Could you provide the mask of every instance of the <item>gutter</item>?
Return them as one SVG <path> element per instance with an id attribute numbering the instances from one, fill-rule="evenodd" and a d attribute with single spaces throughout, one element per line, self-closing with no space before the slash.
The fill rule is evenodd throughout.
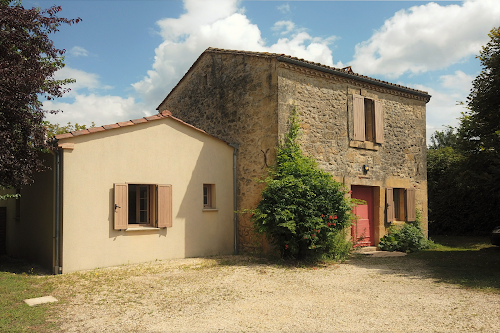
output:
<path id="1" fill-rule="evenodd" d="M 62 206 L 61 184 L 62 166 L 61 168 L 62 149 L 57 148 L 57 138 L 53 143 L 56 148 L 55 153 L 56 160 L 55 173 L 55 226 L 55 237 L 54 264 L 53 275 L 62 274 L 61 259 L 61 236 L 62 214 L 61 208 Z"/>
<path id="2" fill-rule="evenodd" d="M 234 254 L 237 255 L 238 253 L 238 247 L 239 243 L 238 234 L 238 223 L 237 200 L 237 152 L 239 148 L 239 144 L 230 144 L 228 145 L 234 148 L 233 155 L 233 195 L 234 223 Z"/>
<path id="3" fill-rule="evenodd" d="M 360 76 L 354 75 L 340 71 L 334 70 L 320 66 L 285 57 L 279 56 L 278 55 L 277 60 L 280 61 L 285 62 L 304 67 L 339 76 L 368 83 L 403 92 L 419 96 L 426 98 L 426 102 L 430 102 L 429 101 L 432 96 L 424 92 L 417 91 L 401 86 L 394 85 L 384 82 Z"/>

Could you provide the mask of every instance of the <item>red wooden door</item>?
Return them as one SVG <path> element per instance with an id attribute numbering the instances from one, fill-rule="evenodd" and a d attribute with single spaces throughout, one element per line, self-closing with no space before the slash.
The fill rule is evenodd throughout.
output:
<path id="1" fill-rule="evenodd" d="M 351 229 L 351 234 L 355 242 L 355 246 L 370 246 L 375 244 L 374 241 L 373 210 L 373 188 L 365 186 L 352 186 L 352 198 L 354 198 L 366 201 L 366 204 L 358 205 L 354 208 L 354 213 L 357 215 L 358 219 L 353 225 Z"/>

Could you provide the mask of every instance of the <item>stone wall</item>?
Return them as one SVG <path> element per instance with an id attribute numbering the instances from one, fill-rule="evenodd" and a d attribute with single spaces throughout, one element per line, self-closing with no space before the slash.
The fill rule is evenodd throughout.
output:
<path id="1" fill-rule="evenodd" d="M 229 143 L 239 144 L 237 163 L 238 190 L 237 195 L 238 210 L 255 208 L 260 200 L 263 186 L 255 180 L 267 175 L 267 167 L 274 163 L 276 147 L 278 143 L 277 128 L 277 75 L 275 58 L 215 53 L 204 53 L 184 78 L 159 107 L 160 111 L 167 109 L 175 116 Z M 246 252 L 262 248 L 262 237 L 255 237 L 248 214 L 239 214 L 239 233 L 240 249 Z"/>
<path id="2" fill-rule="evenodd" d="M 339 181 L 344 182 L 348 188 L 351 184 L 379 187 L 383 190 L 388 187 L 416 189 L 416 206 L 422 213 L 423 228 L 427 230 L 427 195 L 425 115 L 426 102 L 423 98 L 402 96 L 393 91 L 368 84 L 331 75 L 282 63 L 278 68 L 279 135 L 287 131 L 287 120 L 291 110 L 296 107 L 299 112 L 303 134 L 300 140 L 304 153 L 315 157 L 321 168 L 330 173 Z M 384 115 L 384 143 L 380 144 L 369 142 L 353 141 L 352 97 L 354 93 L 368 98 L 381 101 Z M 385 194 L 380 199 L 380 216 L 384 217 L 385 201 Z M 384 233 L 387 226 L 380 218 L 380 237 Z M 367 165 L 370 169 L 368 173 L 363 173 L 363 165 Z"/>

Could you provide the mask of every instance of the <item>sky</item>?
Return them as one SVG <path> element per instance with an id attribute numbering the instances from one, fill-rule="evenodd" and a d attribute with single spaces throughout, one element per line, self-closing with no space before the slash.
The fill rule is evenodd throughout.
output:
<path id="1" fill-rule="evenodd" d="M 56 73 L 56 79 L 73 78 L 77 81 L 70 85 L 71 91 L 62 98 L 43 102 L 46 110 L 60 109 L 64 111 L 54 115 L 46 115 L 49 122 L 63 124 L 68 122 L 89 125 L 93 122 L 98 126 L 156 114 L 156 108 L 206 48 L 211 47 L 241 50 L 280 53 L 336 67 L 352 66 L 353 72 L 428 92 L 432 97 L 427 106 L 427 139 L 436 130 L 442 130 L 448 125 L 457 126 L 460 115 L 466 110 L 459 102 L 465 102 L 471 88 L 472 81 L 481 71 L 480 61 L 475 57 L 489 40 L 488 34 L 491 29 L 500 25 L 500 0 L 434 1 L 294 1 L 182 0 L 102 1 L 70 0 L 24 0 L 22 6 L 46 8 L 56 4 L 62 6 L 61 17 L 83 19 L 80 23 L 70 26 L 62 26 L 59 32 L 50 35 L 56 48 L 65 49 L 65 67 Z"/>

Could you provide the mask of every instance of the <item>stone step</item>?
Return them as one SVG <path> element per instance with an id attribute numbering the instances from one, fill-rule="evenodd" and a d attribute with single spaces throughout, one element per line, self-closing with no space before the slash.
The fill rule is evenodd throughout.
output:
<path id="1" fill-rule="evenodd" d="M 366 253 L 378 251 L 378 247 L 374 246 L 367 246 L 365 247 L 360 247 L 356 248 L 354 252 L 359 253 Z"/>

